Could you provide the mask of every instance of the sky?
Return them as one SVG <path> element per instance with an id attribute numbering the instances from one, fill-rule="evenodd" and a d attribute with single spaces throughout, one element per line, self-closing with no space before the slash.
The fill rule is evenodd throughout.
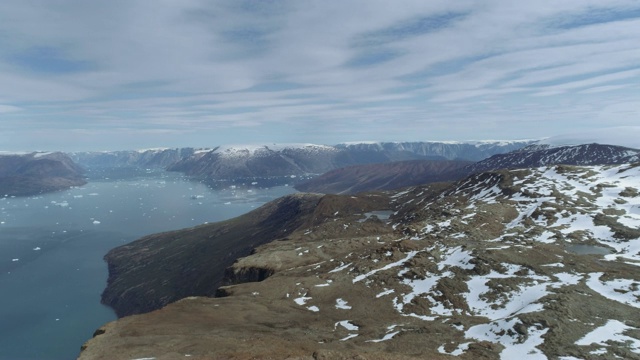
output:
<path id="1" fill-rule="evenodd" d="M 640 134 L 640 3 L 636 0 L 547 0 L 525 1 L 501 0 L 339 0 L 239 0 L 217 1 L 185 0 L 4 0 L 0 2 L 0 150 L 104 150 L 186 146 L 203 147 L 241 143 L 300 143 L 333 144 L 349 141 L 394 141 L 530 139 L 604 129 Z"/>

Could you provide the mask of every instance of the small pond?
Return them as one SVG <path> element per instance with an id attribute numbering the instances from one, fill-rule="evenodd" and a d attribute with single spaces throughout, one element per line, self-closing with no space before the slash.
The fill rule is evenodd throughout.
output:
<path id="1" fill-rule="evenodd" d="M 612 250 L 610 248 L 601 246 L 594 245 L 580 244 L 574 244 L 566 247 L 565 249 L 570 252 L 581 255 L 607 255 L 612 253 Z"/>

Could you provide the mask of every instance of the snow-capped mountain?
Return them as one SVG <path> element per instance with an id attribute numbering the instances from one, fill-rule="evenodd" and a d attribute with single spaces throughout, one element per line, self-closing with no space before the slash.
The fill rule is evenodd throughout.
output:
<path id="1" fill-rule="evenodd" d="M 189 148 L 177 148 L 173 149 L 165 148 L 157 149 L 130 150 L 116 151 L 92 152 L 79 152 L 69 153 L 69 156 L 75 161 L 82 166 L 90 168 L 138 167 L 144 168 L 151 167 L 159 167 L 164 168 L 178 161 L 194 154 L 199 149 Z"/>
<path id="2" fill-rule="evenodd" d="M 502 170 L 475 174 L 442 189 L 442 185 L 427 185 L 389 193 L 296 198 L 305 211 L 287 211 L 276 203 L 228 223 L 146 238 L 120 250 L 121 263 L 157 278 L 157 273 L 148 266 L 159 266 L 164 272 L 161 293 L 138 273 L 129 278 L 119 270 L 110 281 L 131 281 L 122 291 L 135 291 L 152 298 L 163 296 L 174 286 L 185 287 L 183 274 L 198 262 L 207 265 L 218 261 L 199 250 L 217 238 L 249 238 L 262 227 L 268 227 L 269 234 L 277 236 L 279 230 L 270 225 L 285 220 L 279 240 L 260 246 L 249 256 L 237 260 L 226 273 L 230 285 L 218 288 L 218 298 L 191 296 L 150 313 L 106 325 L 86 345 L 80 359 L 104 359 L 118 355 L 129 358 L 154 357 L 170 354 L 210 357 L 253 357 L 344 358 L 409 359 L 417 358 L 508 359 L 535 359 L 638 358 L 640 354 L 640 204 L 640 163 L 616 165 L 584 166 L 556 165 L 528 169 Z M 166 240 L 176 244 L 189 263 L 168 262 L 175 252 L 166 246 Z M 250 229 L 242 223 L 250 219 Z M 157 251 L 157 258 L 146 258 Z"/>
<path id="3" fill-rule="evenodd" d="M 452 159 L 479 160 L 495 154 L 511 151 L 532 144 L 533 140 L 515 141 L 457 142 L 354 143 L 331 146 L 308 144 L 278 144 L 255 146 L 228 146 L 215 148 L 209 151 L 196 152 L 191 156 L 179 161 L 167 169 L 174 171 L 180 171 L 199 179 L 214 180 L 237 178 L 314 174 L 320 174 L 335 169 L 353 165 L 384 163 L 403 160 Z"/>
<path id="4" fill-rule="evenodd" d="M 197 151 L 191 156 L 185 158 L 168 167 L 169 171 L 180 171 L 190 176 L 205 180 L 222 180 L 242 178 L 300 175 L 311 173 L 322 173 L 333 167 L 334 158 L 338 152 L 334 147 L 321 145 L 307 144 L 291 144 L 279 145 L 231 146 L 219 147 L 206 151 Z"/>
<path id="5" fill-rule="evenodd" d="M 415 159 L 408 154 L 413 154 L 425 159 L 438 159 L 476 161 L 484 159 L 496 154 L 507 153 L 535 143 L 539 140 L 486 140 L 484 141 L 445 141 L 407 142 L 363 142 L 345 143 L 336 145 L 337 148 L 346 150 L 353 153 L 362 152 L 383 153 L 392 154 L 398 160 L 410 160 Z"/>

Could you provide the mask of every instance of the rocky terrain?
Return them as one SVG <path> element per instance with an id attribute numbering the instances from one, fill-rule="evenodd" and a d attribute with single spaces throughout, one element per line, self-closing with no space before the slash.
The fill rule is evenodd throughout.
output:
<path id="1" fill-rule="evenodd" d="M 530 169 L 492 171 L 473 175 L 451 185 L 433 184 L 392 192 L 316 198 L 319 205 L 301 221 L 276 241 L 262 244 L 251 255 L 236 261 L 224 276 L 231 285 L 220 287 L 217 298 L 189 296 L 150 313 L 122 318 L 97 330 L 95 336 L 86 343 L 79 359 L 218 359 L 424 359 L 576 359 L 609 358 L 640 359 L 640 275 L 640 163 L 602 166 L 549 166 Z M 133 260 L 155 247 L 149 239 L 128 257 Z M 175 281 L 173 274 L 158 272 L 153 277 Z"/>
<path id="2" fill-rule="evenodd" d="M 586 144 L 566 146 L 555 146 L 534 144 L 505 154 L 497 154 L 476 163 L 470 165 L 463 169 L 462 175 L 467 175 L 480 172 L 499 169 L 528 168 L 559 164 L 570 165 L 590 165 L 619 164 L 632 163 L 640 161 L 640 150 L 620 146 L 603 144 L 591 143 L 593 144 Z"/>
<path id="3" fill-rule="evenodd" d="M 84 185 L 86 182 L 84 178 L 82 169 L 71 160 L 67 155 L 58 152 L 52 153 L 36 153 L 0 155 L 0 195 L 9 196 L 27 196 L 66 189 L 70 187 Z"/>

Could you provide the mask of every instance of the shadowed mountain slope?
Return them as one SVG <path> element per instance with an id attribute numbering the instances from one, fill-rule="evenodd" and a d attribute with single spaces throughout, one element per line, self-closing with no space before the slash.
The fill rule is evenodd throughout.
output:
<path id="1" fill-rule="evenodd" d="M 66 155 L 62 153 L 32 153 L 23 155 L 0 155 L 0 195 L 26 196 L 61 190 L 74 186 L 84 185 L 86 182 L 82 174 L 82 169 L 77 165 Z"/>
<path id="2" fill-rule="evenodd" d="M 463 168 L 471 163 L 466 161 L 430 160 L 407 161 L 353 166 L 333 170 L 315 178 L 296 185 L 297 190 L 309 192 L 344 194 L 353 194 L 366 191 L 399 189 L 399 188 L 435 182 L 456 180 L 449 175 L 454 171 Z"/>

